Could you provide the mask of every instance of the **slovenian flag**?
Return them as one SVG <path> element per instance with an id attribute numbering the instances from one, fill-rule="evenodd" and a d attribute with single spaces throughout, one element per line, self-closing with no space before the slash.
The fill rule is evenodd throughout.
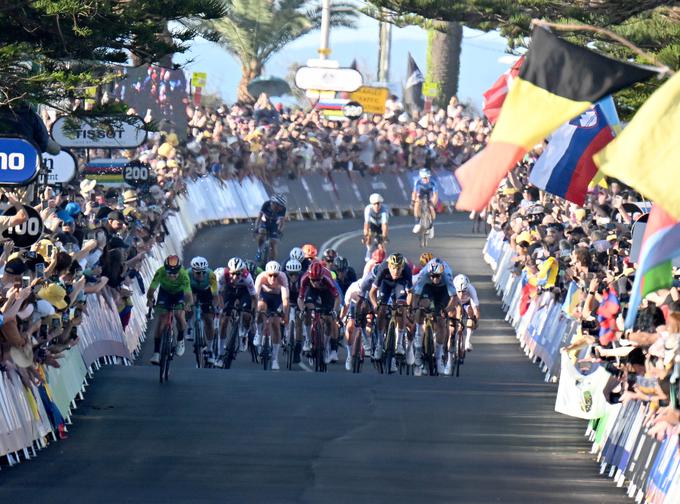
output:
<path id="1" fill-rule="evenodd" d="M 649 293 L 672 286 L 672 260 L 680 255 L 680 222 L 665 211 L 655 203 L 650 213 L 643 237 L 637 269 L 633 286 L 630 297 L 628 311 L 625 322 L 625 328 L 630 330 L 634 325 L 639 305 L 642 299 Z"/>
<path id="2" fill-rule="evenodd" d="M 583 206 L 589 184 L 598 171 L 593 159 L 593 155 L 605 147 L 614 137 L 613 131 L 600 105 L 596 105 L 562 126 L 550 136 L 548 145 L 537 161 L 529 177 L 529 182 L 541 189 Z"/>

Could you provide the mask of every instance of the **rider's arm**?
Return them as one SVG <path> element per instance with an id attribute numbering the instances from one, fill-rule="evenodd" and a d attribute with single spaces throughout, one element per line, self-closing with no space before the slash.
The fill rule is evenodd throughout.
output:
<path id="1" fill-rule="evenodd" d="M 260 273 L 255 280 L 254 285 L 254 292 L 256 297 L 259 297 L 262 285 L 263 277 L 264 277 L 264 273 Z"/>
<path id="2" fill-rule="evenodd" d="M 432 180 L 432 194 L 431 201 L 432 205 L 436 206 L 438 201 L 438 186 L 436 182 Z"/>
<path id="3" fill-rule="evenodd" d="M 364 219 L 363 232 L 364 236 L 368 236 L 370 233 L 369 221 L 370 213 L 370 206 L 366 206 L 364 212 Z"/>
<path id="4" fill-rule="evenodd" d="M 387 211 L 383 211 L 381 214 L 381 227 L 382 231 L 383 239 L 387 239 L 388 237 L 388 215 Z"/>
<path id="5" fill-rule="evenodd" d="M 160 284 L 163 266 L 156 271 L 152 280 L 147 290 L 147 298 L 152 299 L 156 290 Z"/>
<path id="6" fill-rule="evenodd" d="M 374 308 L 377 308 L 378 303 L 377 296 L 378 286 L 375 284 L 373 284 L 369 292 L 369 299 Z"/>
<path id="7" fill-rule="evenodd" d="M 479 301 L 477 293 L 475 287 L 470 283 L 468 290 L 473 310 L 477 319 L 479 319 L 480 315 Z"/>
<path id="8" fill-rule="evenodd" d="M 307 274 L 305 274 L 300 281 L 300 285 L 298 297 L 298 307 L 301 312 L 304 308 L 304 302 L 309 282 Z"/>

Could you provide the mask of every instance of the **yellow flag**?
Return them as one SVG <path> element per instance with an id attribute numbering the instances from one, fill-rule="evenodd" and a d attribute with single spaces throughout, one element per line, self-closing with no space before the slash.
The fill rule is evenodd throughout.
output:
<path id="1" fill-rule="evenodd" d="M 633 187 L 647 198 L 656 202 L 676 219 L 680 219 L 680 199 L 676 183 L 680 175 L 680 142 L 677 135 L 680 128 L 680 73 L 677 73 L 665 83 L 645 102 L 627 127 L 609 144 L 594 156 L 595 162 L 606 175 L 614 177 Z"/>

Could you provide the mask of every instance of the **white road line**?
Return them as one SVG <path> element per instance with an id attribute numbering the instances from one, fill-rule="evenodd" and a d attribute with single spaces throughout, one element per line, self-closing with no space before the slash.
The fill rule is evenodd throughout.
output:
<path id="1" fill-rule="evenodd" d="M 298 363 L 299 367 L 305 371 L 310 373 L 314 372 L 313 370 L 301 361 L 301 362 Z"/>

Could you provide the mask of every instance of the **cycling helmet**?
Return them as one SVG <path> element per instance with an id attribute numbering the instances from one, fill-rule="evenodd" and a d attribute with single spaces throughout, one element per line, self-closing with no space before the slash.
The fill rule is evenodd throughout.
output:
<path id="1" fill-rule="evenodd" d="M 378 193 L 372 193 L 369 198 L 370 205 L 371 204 L 381 203 L 384 201 L 382 195 L 381 195 Z"/>
<path id="2" fill-rule="evenodd" d="M 279 273 L 281 269 L 280 265 L 278 262 L 274 261 L 270 261 L 266 264 L 265 269 L 265 271 L 270 274 L 275 273 Z"/>
<path id="3" fill-rule="evenodd" d="M 342 272 L 346 271 L 349 267 L 349 264 L 347 259 L 343 257 L 339 256 L 337 256 L 334 262 L 334 266 L 335 268 L 338 272 Z"/>
<path id="4" fill-rule="evenodd" d="M 467 290 L 470 284 L 469 280 L 465 275 L 461 274 L 459 274 L 454 278 L 453 282 L 457 292 L 462 292 Z"/>
<path id="5" fill-rule="evenodd" d="M 421 179 L 424 178 L 429 178 L 431 177 L 431 173 L 429 169 L 425 168 L 421 168 L 419 171 L 419 176 Z"/>
<path id="6" fill-rule="evenodd" d="M 420 255 L 419 260 L 421 266 L 425 266 L 428 263 L 433 259 L 433 254 L 430 252 L 424 252 Z"/>
<path id="7" fill-rule="evenodd" d="M 327 264 L 332 264 L 336 257 L 338 256 L 336 251 L 333 249 L 328 248 L 330 249 L 325 249 L 323 253 L 323 257 Z"/>
<path id="8" fill-rule="evenodd" d="M 319 262 L 314 262 L 310 267 L 309 272 L 309 276 L 310 280 L 315 280 L 313 281 L 320 280 L 324 275 L 324 269 L 323 265 Z"/>
<path id="9" fill-rule="evenodd" d="M 403 267 L 405 263 L 405 260 L 402 254 L 398 253 L 394 253 L 389 256 L 387 261 L 389 266 L 396 267 Z"/>
<path id="10" fill-rule="evenodd" d="M 286 205 L 286 198 L 285 194 L 279 193 L 274 193 L 270 198 L 271 202 L 279 204 L 281 206 L 285 207 Z"/>
<path id="11" fill-rule="evenodd" d="M 169 255 L 166 259 L 164 263 L 164 267 L 167 273 L 171 274 L 175 274 L 179 272 L 181 268 L 181 262 L 178 256 L 174 255 Z"/>
<path id="12" fill-rule="evenodd" d="M 208 269 L 208 262 L 206 258 L 199 256 L 195 256 L 191 261 L 191 269 L 197 272 L 203 272 Z"/>
<path id="13" fill-rule="evenodd" d="M 246 266 L 245 262 L 241 259 L 237 257 L 233 257 L 228 261 L 228 265 L 227 265 L 230 273 L 235 273 L 243 271 L 246 267 Z"/>
<path id="14" fill-rule="evenodd" d="M 382 263 L 385 259 L 386 254 L 384 250 L 385 249 L 379 248 L 372 253 L 371 258 L 377 263 Z"/>
<path id="15" fill-rule="evenodd" d="M 286 264 L 285 268 L 287 273 L 300 273 L 302 269 L 302 265 L 299 260 L 294 259 L 290 259 Z"/>
<path id="16" fill-rule="evenodd" d="M 306 259 L 307 258 L 316 259 L 318 252 L 317 248 L 312 244 L 307 244 L 303 245 L 302 249 Z"/>
<path id="17" fill-rule="evenodd" d="M 251 275 L 255 276 L 257 272 L 257 264 L 252 260 L 249 259 L 244 261 L 245 267 L 249 271 Z"/>
<path id="18" fill-rule="evenodd" d="M 428 269 L 428 274 L 433 275 L 439 275 L 443 274 L 444 270 L 444 266 L 441 261 L 437 260 L 430 262 Z"/>
<path id="19" fill-rule="evenodd" d="M 305 253 L 303 251 L 300 247 L 295 247 L 290 251 L 289 255 L 289 259 L 296 260 L 301 262 L 305 257 Z"/>

